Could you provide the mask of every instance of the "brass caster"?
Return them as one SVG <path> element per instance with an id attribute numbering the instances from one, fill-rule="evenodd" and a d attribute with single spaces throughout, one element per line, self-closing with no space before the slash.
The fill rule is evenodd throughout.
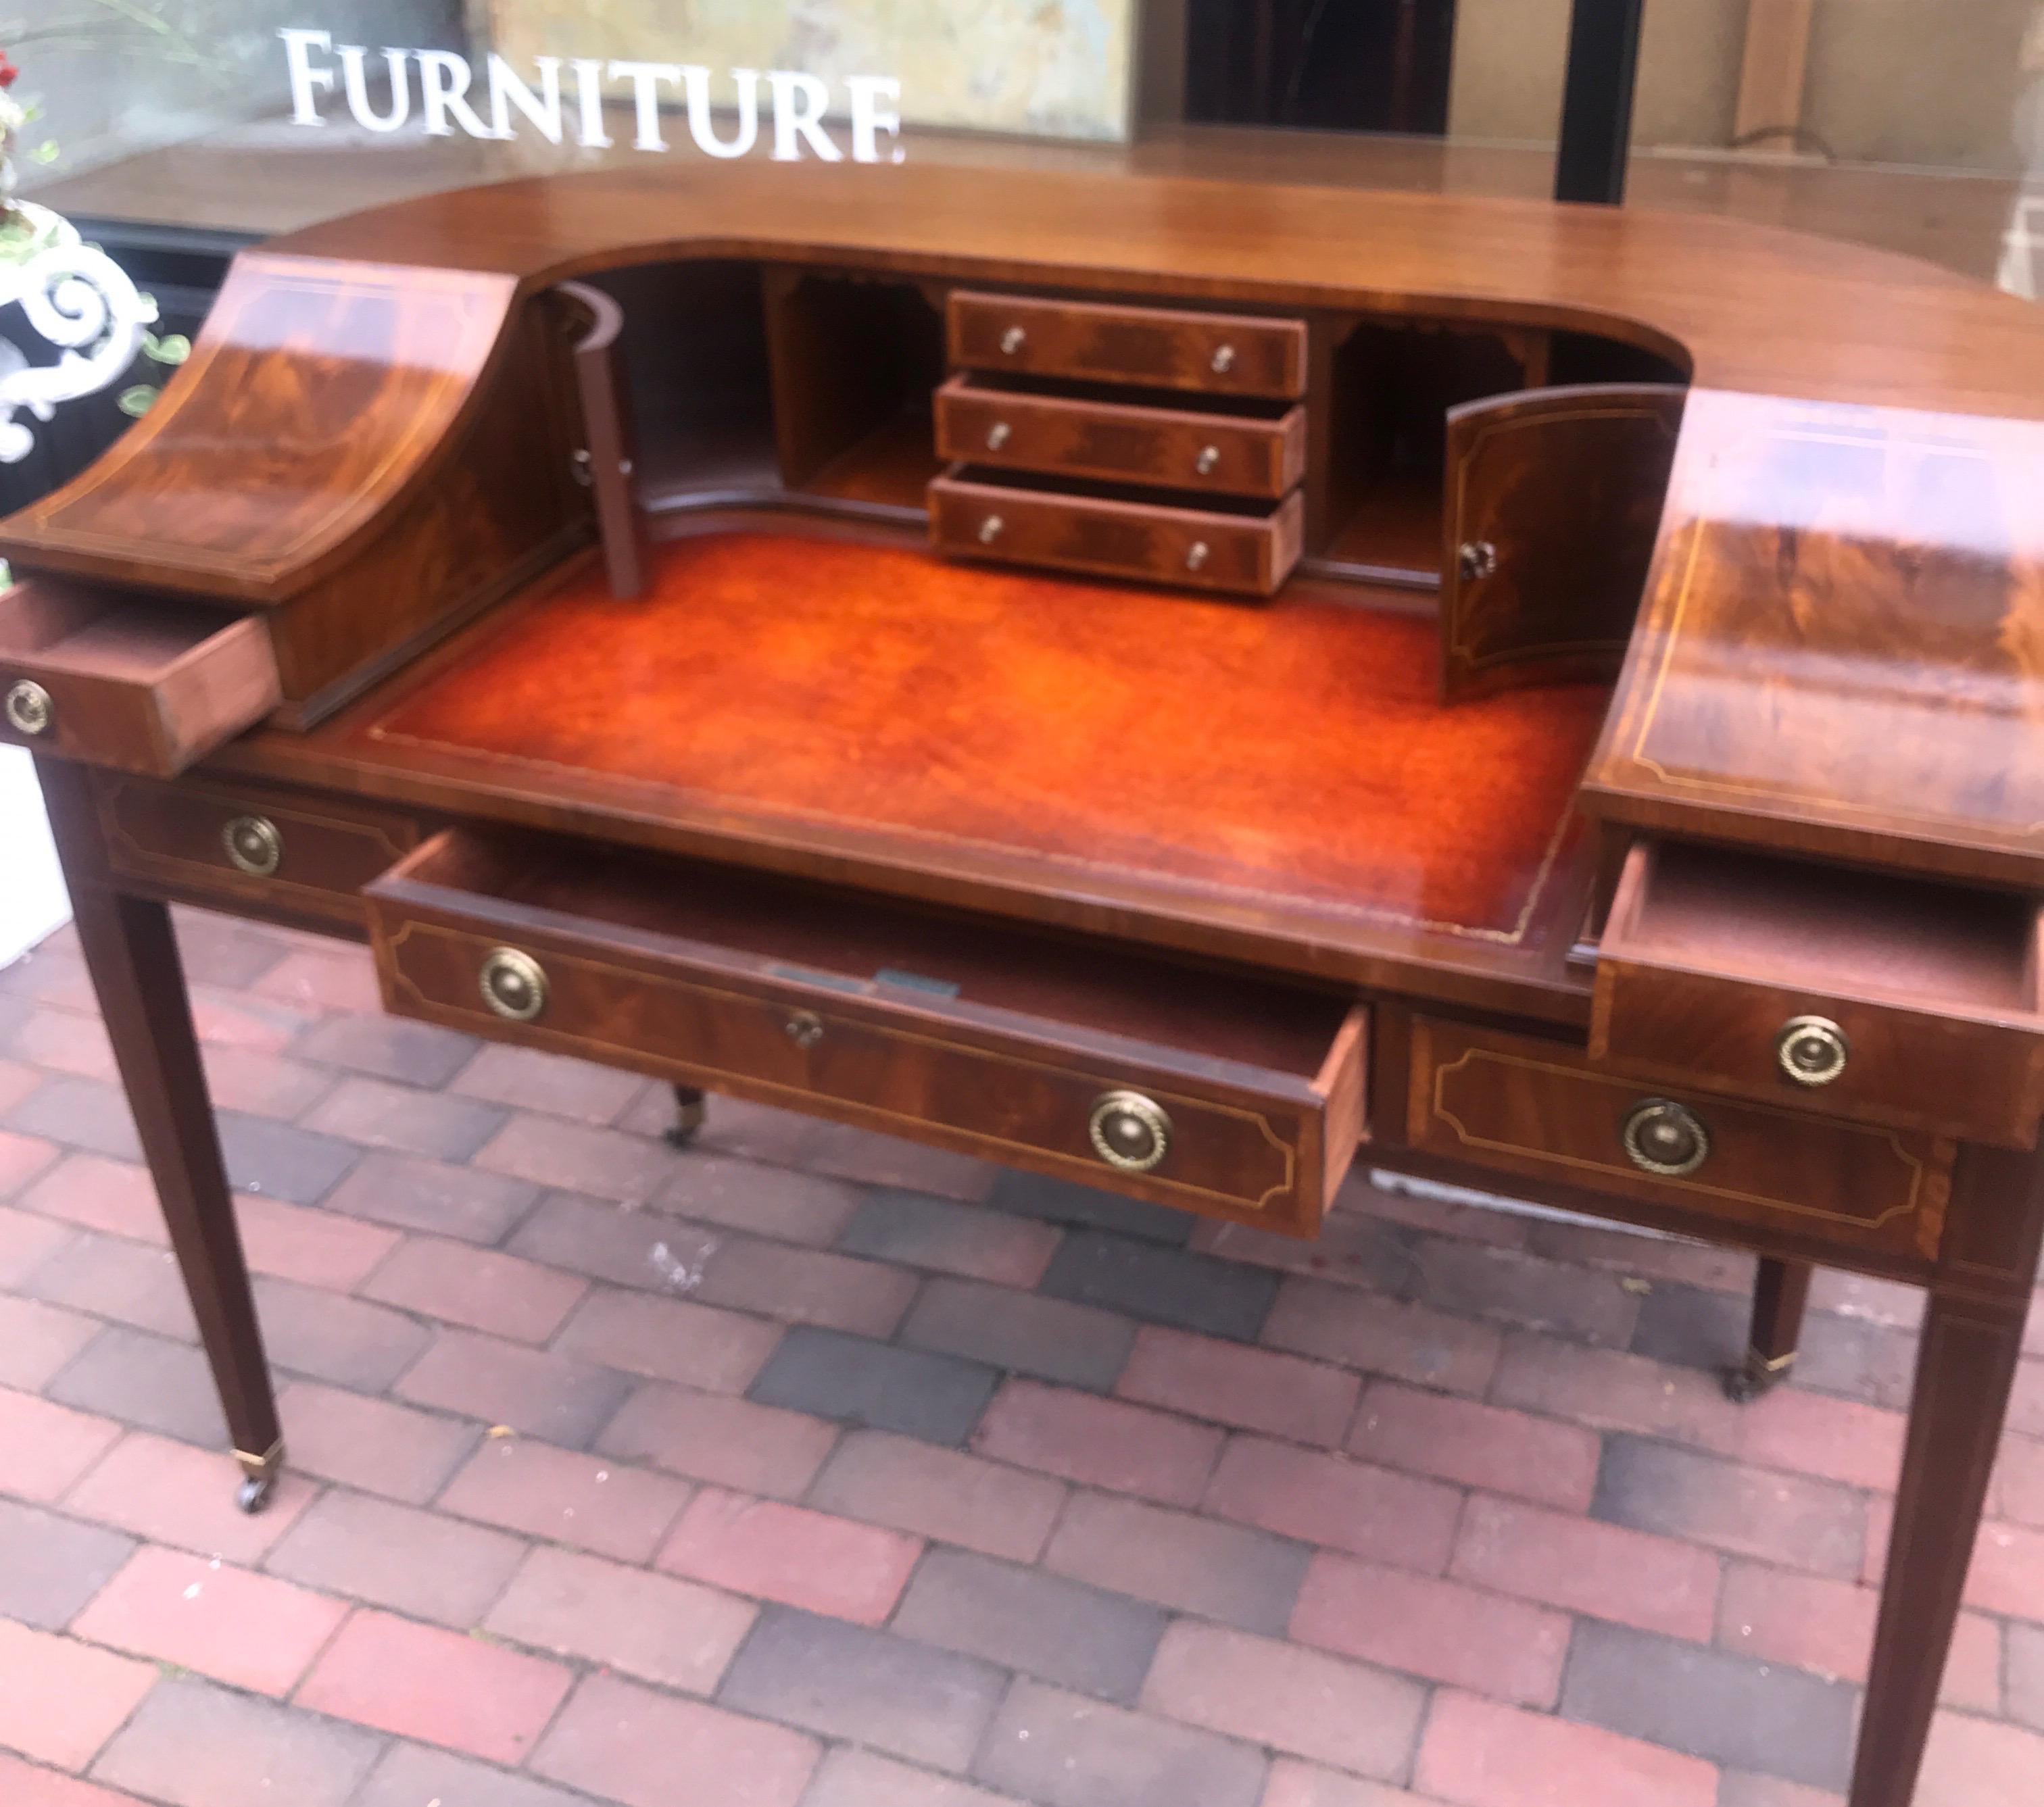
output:
<path id="1" fill-rule="evenodd" d="M 1723 1387 L 1727 1397 L 1737 1404 L 1750 1403 L 1776 1388 L 1786 1379 L 1796 1359 L 1794 1353 L 1772 1360 L 1750 1352 L 1743 1364 L 1725 1372 Z"/>
<path id="2" fill-rule="evenodd" d="M 273 1475 L 245 1477 L 236 1490 L 236 1503 L 242 1512 L 252 1515 L 259 1513 L 267 1506 L 274 1493 L 276 1477 Z"/>
<path id="3" fill-rule="evenodd" d="M 283 1446 L 280 1440 L 263 1455 L 256 1456 L 237 1448 L 235 1456 L 244 1473 L 236 1493 L 236 1504 L 242 1512 L 252 1515 L 263 1510 L 271 1502 L 282 1465 Z"/>

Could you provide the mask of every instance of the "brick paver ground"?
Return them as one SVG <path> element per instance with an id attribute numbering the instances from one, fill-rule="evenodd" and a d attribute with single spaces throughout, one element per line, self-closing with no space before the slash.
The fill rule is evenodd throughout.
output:
<path id="1" fill-rule="evenodd" d="M 1750 1263 L 1721 1253 L 1350 1186 L 1323 1241 L 1300 1246 L 759 1108 L 716 1100 L 698 1148 L 670 1150 L 662 1086 L 379 1017 L 363 954 L 190 913 L 179 918 L 294 1461 L 268 1514 L 236 1514 L 218 1414 L 75 949 L 63 934 L 0 975 L 0 1802 L 33 1807 L 1836 1807 L 1863 1681 L 1918 1312 L 1904 1289 L 1826 1276 L 1795 1386 L 1746 1410 L 1724 1400 L 1713 1373 L 1740 1349 Z M 1921 1807 L 2035 1807 L 2044 1797 L 2044 1314 L 2038 1314 L 1950 1673 Z"/>

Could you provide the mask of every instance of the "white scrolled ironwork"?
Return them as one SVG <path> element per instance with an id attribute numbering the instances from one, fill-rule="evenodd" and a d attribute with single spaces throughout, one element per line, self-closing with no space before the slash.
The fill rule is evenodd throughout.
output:
<path id="1" fill-rule="evenodd" d="M 84 244 L 76 228 L 53 212 L 31 203 L 16 202 L 10 224 L 14 229 L 0 238 L 0 308 L 17 302 L 31 330 L 60 353 L 54 364 L 33 364 L 20 346 L 0 336 L 0 463 L 17 463 L 33 449 L 34 432 L 20 414 L 47 423 L 60 404 L 100 392 L 121 379 L 143 347 L 145 329 L 157 319 L 157 307 L 102 250 Z"/>

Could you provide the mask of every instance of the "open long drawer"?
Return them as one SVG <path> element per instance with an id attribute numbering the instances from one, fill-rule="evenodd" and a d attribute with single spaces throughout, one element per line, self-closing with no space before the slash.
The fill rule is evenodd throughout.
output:
<path id="1" fill-rule="evenodd" d="M 157 777 L 172 777 L 276 708 L 281 695 L 279 675 L 267 622 L 167 598 L 125 598 L 61 581 L 37 578 L 0 592 L 0 739 L 79 762 Z"/>
<path id="2" fill-rule="evenodd" d="M 1363 1134 L 1366 1012 L 1350 1001 L 1249 977 L 1164 962 L 1113 944 L 1062 938 L 778 877 L 545 839 L 457 831 L 431 839 L 366 889 L 369 922 L 385 1003 L 394 1012 L 847 1121 L 1158 1202 L 1304 1235 L 1316 1226 Z"/>
<path id="3" fill-rule="evenodd" d="M 2032 1146 L 2044 1107 L 2044 919 L 2035 900 L 1712 848 L 1642 840 L 1630 848 L 1601 940 L 1589 1051 L 1595 1060 L 1634 1073 L 1678 1073 L 1692 1083 L 1841 1116 L 1920 1126 L 2004 1145 Z"/>

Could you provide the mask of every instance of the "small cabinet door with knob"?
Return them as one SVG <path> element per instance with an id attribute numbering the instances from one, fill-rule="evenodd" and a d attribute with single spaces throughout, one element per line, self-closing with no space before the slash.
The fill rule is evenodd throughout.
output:
<path id="1" fill-rule="evenodd" d="M 1589 1052 L 1602 1065 L 1647 1078 L 1669 1073 L 1670 1049 L 1680 1049 L 1680 1076 L 1689 1083 L 1836 1116 L 1913 1125 L 2005 1146 L 2034 1146 L 2044 1104 L 2044 920 L 2037 899 L 1958 884 L 1850 871 L 1731 850 L 1642 838 L 1628 849 L 1600 940 Z"/>
<path id="2" fill-rule="evenodd" d="M 370 885 L 364 896 L 383 998 L 393 1012 L 898 1134 L 1156 1202 L 1303 1235 L 1314 1230 L 1363 1136 L 1366 1012 L 1350 999 L 1243 975 L 1175 965 L 1124 945 L 1037 934 L 1005 923 L 736 869 L 464 829 L 441 833 Z"/>
<path id="3" fill-rule="evenodd" d="M 1629 641 L 1656 538 L 1686 392 L 1678 386 L 1600 384 L 1531 390 L 1453 408 L 1447 415 L 1441 619 L 1443 692 L 1450 700 L 1532 683 L 1612 678 Z"/>

